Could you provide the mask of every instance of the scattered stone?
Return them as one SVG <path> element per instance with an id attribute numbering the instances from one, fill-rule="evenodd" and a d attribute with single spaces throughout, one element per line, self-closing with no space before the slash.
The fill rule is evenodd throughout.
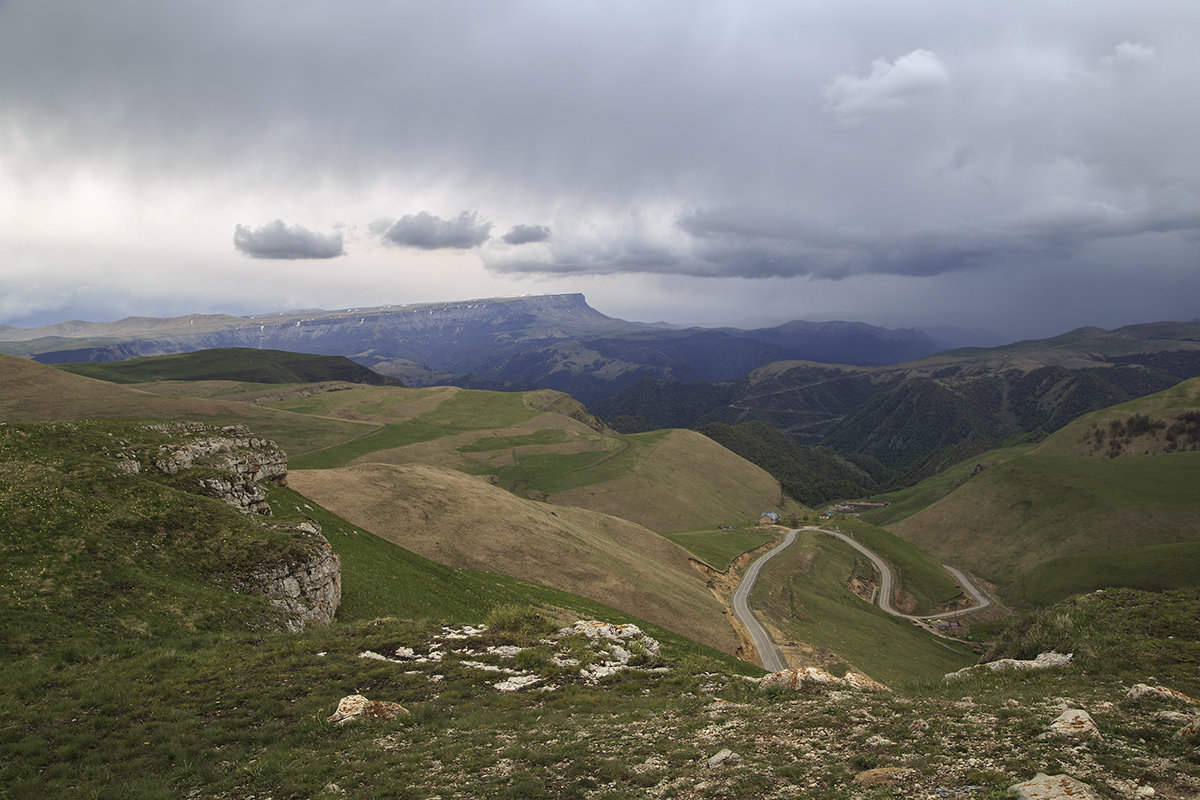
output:
<path id="1" fill-rule="evenodd" d="M 542 679 L 534 675 L 516 675 L 493 685 L 498 691 L 507 692 L 517 691 L 523 688 L 539 683 Z"/>
<path id="2" fill-rule="evenodd" d="M 523 649 L 517 646 L 505 645 L 499 646 L 491 646 L 487 648 L 486 652 L 503 658 L 515 658 Z"/>
<path id="3" fill-rule="evenodd" d="M 759 681 L 760 689 L 778 685 L 790 689 L 798 690 L 805 682 L 822 686 L 833 686 L 874 691 L 888 691 L 886 686 L 865 676 L 851 672 L 840 678 L 822 669 L 815 667 L 808 667 L 782 670 L 762 677 Z"/>
<path id="4" fill-rule="evenodd" d="M 1055 736 L 1066 736 L 1074 738 L 1100 738 L 1100 732 L 1088 712 L 1081 709 L 1069 709 L 1061 713 L 1051 724 L 1047 732 L 1039 736 L 1039 740 Z"/>
<path id="5" fill-rule="evenodd" d="M 1127 693 L 1128 698 L 1137 699 L 1148 697 L 1177 701 L 1192 705 L 1200 705 L 1199 701 L 1179 691 L 1165 687 L 1148 685 L 1139 683 L 1130 688 Z"/>
<path id="6" fill-rule="evenodd" d="M 1003 659 L 970 666 L 944 676 L 944 680 L 951 680 L 961 678 L 981 670 L 999 671 L 1011 669 L 1041 669 L 1055 667 L 1069 666 L 1073 659 L 1073 654 L 1061 654 L 1053 651 L 1048 653 L 1043 653 L 1032 660 Z"/>
<path id="7" fill-rule="evenodd" d="M 656 657 L 660 655 L 660 647 L 658 642 L 644 633 L 638 626 L 630 624 L 614 624 L 593 620 L 580 620 L 573 625 L 559 630 L 559 637 L 582 633 L 590 639 L 605 639 L 619 644 L 630 643 L 636 643 L 635 648 L 641 648 L 650 655 Z"/>
<path id="8" fill-rule="evenodd" d="M 1200 715 L 1192 719 L 1173 735 L 1173 739 L 1177 740 L 1187 738 L 1200 733 Z"/>
<path id="9" fill-rule="evenodd" d="M 1100 800 L 1099 796 L 1090 786 L 1064 774 L 1049 776 L 1043 773 L 1038 773 L 1031 780 L 1008 787 L 1008 793 L 1014 795 L 1020 800 Z"/>
<path id="10" fill-rule="evenodd" d="M 914 773 L 912 769 L 898 767 L 881 767 L 883 768 L 868 769 L 855 775 L 852 782 L 865 788 L 878 787 L 890 787 L 904 785 Z"/>
<path id="11" fill-rule="evenodd" d="M 340 699 L 336 712 L 325 720 L 342 725 L 358 720 L 389 720 L 409 714 L 408 710 L 397 703 L 385 701 L 372 701 L 361 695 L 351 695 Z"/>
<path id="12" fill-rule="evenodd" d="M 714 768 L 727 763 L 736 763 L 741 761 L 742 757 L 738 754 L 727 748 L 723 748 L 717 753 L 709 758 L 706 763 L 708 768 Z"/>
<path id="13" fill-rule="evenodd" d="M 1008 708 L 1019 708 L 1021 704 L 1018 700 L 1014 699 L 1008 699 L 1004 705 Z"/>
<path id="14" fill-rule="evenodd" d="M 655 755 L 651 755 L 641 764 L 636 765 L 630 768 L 632 772 L 639 774 L 643 774 L 654 771 L 661 771 L 667 769 L 667 762 L 662 758 Z"/>
<path id="15" fill-rule="evenodd" d="M 876 734 L 868 738 L 864 743 L 865 746 L 870 747 L 882 747 L 894 745 L 894 742 L 880 735 Z"/>

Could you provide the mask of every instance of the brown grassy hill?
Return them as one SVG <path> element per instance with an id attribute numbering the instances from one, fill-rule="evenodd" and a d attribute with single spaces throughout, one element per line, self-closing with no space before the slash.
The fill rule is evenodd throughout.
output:
<path id="1" fill-rule="evenodd" d="M 778 481 L 765 471 L 695 431 L 676 429 L 645 446 L 632 473 L 603 482 L 551 494 L 550 502 L 576 506 L 632 519 L 656 531 L 677 531 L 694 529 L 717 520 L 737 520 L 757 517 L 765 511 L 798 512 L 804 508 L 783 494 Z"/>
<path id="2" fill-rule="evenodd" d="M 706 587 L 704 578 L 689 566 L 687 551 L 635 523 L 582 509 L 550 505 L 518 498 L 481 478 L 426 465 L 358 464 L 337 469 L 292 471 L 289 485 L 347 520 L 422 556 L 447 564 L 517 576 L 606 603 L 729 653 L 735 650 L 738 644 L 720 603 Z"/>
<path id="3" fill-rule="evenodd" d="M 776 478 L 706 437 L 685 429 L 624 436 L 607 429 L 570 396 L 549 390 L 518 393 L 487 392 L 449 387 L 408 388 L 355 386 L 318 394 L 305 387 L 255 389 L 254 395 L 236 394 L 237 388 L 210 382 L 211 392 L 243 397 L 321 419 L 337 419 L 387 426 L 385 434 L 353 443 L 337 452 L 326 451 L 319 459 L 297 459 L 297 468 L 321 468 L 354 464 L 383 463 L 397 465 L 428 464 L 472 474 L 492 476 L 495 484 L 521 497 L 593 510 L 627 519 L 657 531 L 689 530 L 712 524 L 756 518 L 764 511 L 799 512 L 804 508 L 783 495 Z M 156 391 L 193 391 L 197 388 L 164 386 Z"/>
<path id="4" fill-rule="evenodd" d="M 139 417 L 220 416 L 244 412 L 245 408 L 237 405 L 206 400 L 181 400 L 157 397 L 138 390 L 103 381 L 67 373 L 23 358 L 0 353 L 0 420 L 12 422 L 44 421 L 88 417 Z"/>

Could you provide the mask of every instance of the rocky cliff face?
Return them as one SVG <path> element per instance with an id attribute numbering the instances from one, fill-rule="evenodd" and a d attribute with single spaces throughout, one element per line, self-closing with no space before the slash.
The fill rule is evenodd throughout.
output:
<path id="1" fill-rule="evenodd" d="M 271 516 L 264 483 L 286 484 L 287 454 L 274 442 L 254 435 L 243 425 L 216 427 L 194 422 L 151 424 L 150 429 L 170 435 L 173 440 L 158 447 L 152 466 L 160 473 L 172 475 L 193 471 L 200 473 L 194 487 L 200 493 L 221 499 L 244 513 L 260 516 Z M 308 521 L 282 530 L 307 540 L 299 552 L 277 562 L 253 565 L 231 582 L 233 591 L 267 596 L 271 603 L 289 612 L 285 625 L 290 631 L 302 631 L 307 623 L 330 624 L 341 601 L 340 560 L 314 521 Z M 140 473 L 141 461 L 126 457 L 117 464 L 127 472 Z"/>
<path id="2" fill-rule="evenodd" d="M 242 511 L 267 516 L 271 513 L 262 484 L 265 480 L 286 486 L 287 454 L 272 441 L 252 435 L 246 426 L 239 425 L 216 428 L 198 423 L 173 423 L 150 427 L 161 432 L 181 435 L 185 438 L 173 443 L 161 445 L 153 466 L 168 476 L 195 469 L 219 472 L 200 479 L 199 486 L 203 493 L 222 499 Z"/>
<path id="3" fill-rule="evenodd" d="M 341 598 L 340 559 L 314 522 L 304 522 L 297 529 L 311 536 L 311 545 L 307 549 L 307 558 L 273 564 L 261 565 L 239 578 L 232 587 L 235 591 L 266 596 L 271 603 L 289 612 L 285 627 L 292 632 L 302 631 L 308 623 L 327 625 L 332 623 Z"/>

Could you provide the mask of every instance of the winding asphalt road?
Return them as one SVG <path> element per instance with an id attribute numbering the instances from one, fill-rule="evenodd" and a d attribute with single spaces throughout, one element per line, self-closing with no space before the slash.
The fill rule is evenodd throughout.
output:
<path id="1" fill-rule="evenodd" d="M 772 558 L 795 541 L 800 530 L 794 529 L 789 531 L 781 544 L 765 553 L 753 562 L 748 568 L 733 596 L 732 604 L 734 612 L 749 634 L 760 657 L 763 668 L 770 672 L 777 672 L 785 669 L 787 665 L 780 650 L 753 614 L 748 605 L 748 597 L 764 565 Z"/>
<path id="2" fill-rule="evenodd" d="M 877 600 L 882 611 L 897 617 L 912 620 L 924 620 L 939 619 L 962 615 L 990 606 L 992 601 L 974 586 L 962 572 L 947 565 L 942 566 L 952 574 L 964 591 L 974 599 L 975 604 L 968 608 L 932 615 L 919 616 L 905 614 L 896 610 L 891 604 L 894 576 L 890 566 L 872 551 L 845 534 L 816 527 L 789 530 L 781 543 L 755 560 L 748 568 L 733 596 L 733 611 L 749 634 L 760 656 L 763 668 L 775 673 L 788 667 L 780 650 L 749 608 L 748 598 L 765 563 L 793 543 L 801 530 L 827 534 L 843 541 L 867 557 L 880 573 L 880 585 Z"/>

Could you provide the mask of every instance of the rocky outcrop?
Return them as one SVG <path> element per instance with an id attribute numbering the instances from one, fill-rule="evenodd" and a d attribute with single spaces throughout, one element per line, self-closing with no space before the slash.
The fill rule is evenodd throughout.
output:
<path id="1" fill-rule="evenodd" d="M 760 688 L 779 686 L 789 689 L 798 690 L 805 684 L 838 688 L 846 688 L 875 691 L 888 691 L 886 686 L 864 675 L 848 671 L 841 678 L 817 667 L 802 668 L 788 669 L 766 675 L 759 679 Z"/>
<path id="2" fill-rule="evenodd" d="M 199 487 L 203 493 L 223 500 L 244 512 L 269 516 L 271 512 L 262 483 L 267 481 L 282 485 L 286 484 L 287 468 L 287 454 L 272 441 L 253 435 L 245 425 L 217 427 L 191 422 L 150 426 L 154 430 L 179 436 L 179 441 L 161 445 L 153 464 L 160 472 L 170 475 L 197 469 L 218 472 L 199 480 Z"/>
<path id="3" fill-rule="evenodd" d="M 952 680 L 965 677 L 974 673 L 984 670 L 992 671 L 1042 669 L 1056 667 L 1069 666 L 1073 659 L 1073 654 L 1062 654 L 1053 652 L 1039 654 L 1035 659 L 1029 660 L 1010 659 L 1006 658 L 967 667 L 944 676 L 944 680 Z"/>
<path id="4" fill-rule="evenodd" d="M 1142 699 L 1147 698 L 1181 703 L 1190 706 L 1200 705 L 1200 701 L 1173 688 L 1137 683 L 1127 691 L 1127 696 L 1132 699 Z M 1177 740 L 1190 738 L 1200 732 L 1200 715 L 1193 713 L 1189 714 L 1171 710 L 1164 710 L 1156 713 L 1153 718 L 1160 721 L 1175 724 L 1183 724 L 1171 738 Z"/>
<path id="5" fill-rule="evenodd" d="M 289 612 L 284 627 L 293 632 L 303 631 L 308 623 L 327 625 L 332 623 L 341 598 L 340 559 L 329 543 L 320 533 L 314 523 L 302 523 L 299 530 L 311 535 L 311 544 L 306 548 L 308 557 L 259 566 L 241 576 L 233 586 L 234 591 L 263 595 L 273 604 Z"/>

